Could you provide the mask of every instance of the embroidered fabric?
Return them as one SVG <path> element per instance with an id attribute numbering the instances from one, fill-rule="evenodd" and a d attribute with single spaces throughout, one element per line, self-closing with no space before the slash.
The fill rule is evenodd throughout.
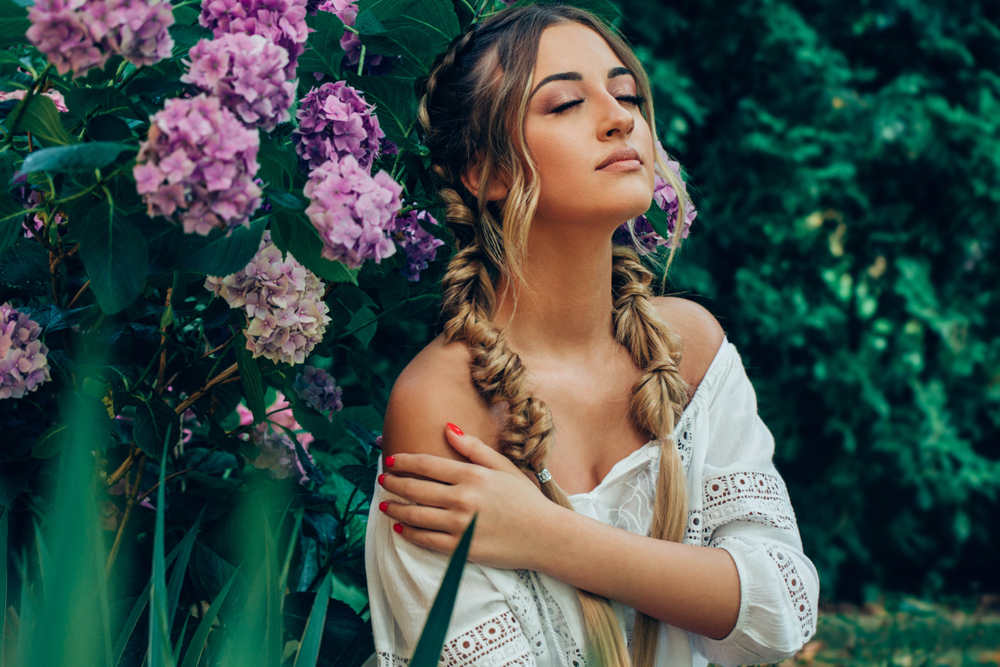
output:
<path id="1" fill-rule="evenodd" d="M 517 586 L 514 593 L 507 598 L 511 608 L 516 614 L 530 646 L 536 658 L 543 658 L 549 649 L 565 658 L 561 663 L 574 667 L 585 667 L 587 663 L 582 650 L 575 640 L 560 604 L 536 572 L 525 570 L 516 570 Z"/>
<path id="2" fill-rule="evenodd" d="M 797 616 L 802 634 L 803 640 L 808 640 L 811 636 L 814 625 L 812 607 L 810 603 L 804 582 L 799 574 L 791 557 L 777 545 L 769 544 L 767 548 L 767 553 L 775 563 L 783 577 Z"/>
<path id="3" fill-rule="evenodd" d="M 724 524 L 734 521 L 749 521 L 786 531 L 797 531 L 797 525 L 784 482 L 780 477 L 761 472 L 739 472 L 706 479 L 703 485 L 703 509 L 689 511 L 685 543 L 707 546 L 715 529 Z"/>

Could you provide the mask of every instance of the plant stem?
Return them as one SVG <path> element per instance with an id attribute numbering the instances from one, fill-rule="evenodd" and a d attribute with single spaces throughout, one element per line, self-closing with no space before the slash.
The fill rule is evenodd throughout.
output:
<path id="1" fill-rule="evenodd" d="M 162 396 L 164 388 L 165 372 L 166 372 L 167 350 L 165 344 L 167 340 L 166 325 L 161 328 L 161 346 L 163 347 L 160 358 L 158 374 L 155 389 L 157 396 Z M 166 311 L 170 311 L 173 287 L 168 287 L 166 291 L 165 306 Z"/>
<path id="2" fill-rule="evenodd" d="M 75 295 L 71 300 L 67 306 L 67 308 L 71 308 L 76 302 L 79 298 L 90 285 L 90 280 L 88 280 L 78 291 Z"/>
<path id="3" fill-rule="evenodd" d="M 133 508 L 137 503 L 136 498 L 141 482 L 147 457 L 144 453 L 139 468 L 136 474 L 136 479 L 133 487 L 129 493 L 125 512 L 117 531 L 115 540 L 107 562 L 105 576 L 109 575 L 115 562 L 122 540 L 125 528 L 130 518 Z M 128 486 L 126 476 L 126 488 Z"/>
<path id="4" fill-rule="evenodd" d="M 176 414 L 182 414 L 194 403 L 213 388 L 221 383 L 236 372 L 239 366 L 235 363 L 209 381 L 175 408 Z"/>
<path id="5" fill-rule="evenodd" d="M 36 91 L 42 87 L 47 76 L 53 66 L 50 62 L 35 80 L 33 84 L 29 87 L 21 104 L 17 106 L 7 120 L 6 126 L 10 128 L 7 137 L 7 145 L 13 145 L 14 132 L 25 110 L 34 96 Z"/>
<path id="6" fill-rule="evenodd" d="M 106 478 L 105 484 L 108 488 L 113 485 L 127 473 L 137 459 L 142 456 L 142 452 L 133 443 L 130 454 L 114 472 Z"/>

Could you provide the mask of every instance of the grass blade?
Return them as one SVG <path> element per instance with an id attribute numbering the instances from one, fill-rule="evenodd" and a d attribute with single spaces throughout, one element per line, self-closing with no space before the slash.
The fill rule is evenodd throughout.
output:
<path id="1" fill-rule="evenodd" d="M 8 636 L 7 627 L 6 601 L 7 597 L 7 566 L 8 560 L 7 556 L 8 544 L 8 511 L 6 506 L 0 514 L 0 561 L 3 571 L 0 575 L 0 611 L 3 615 L 3 621 L 0 625 L 0 630 L 3 634 L 0 637 L 2 643 L 2 638 Z M 4 645 L 0 643 L 0 667 L 4 667 L 5 662 L 4 651 Z"/>
<path id="2" fill-rule="evenodd" d="M 170 643 L 170 629 L 167 623 L 167 604 L 168 594 L 166 586 L 164 548 L 165 498 L 165 473 L 169 450 L 169 428 L 165 440 L 164 453 L 161 459 L 159 482 L 157 489 L 156 517 L 153 558 L 153 574 L 150 607 L 149 667 L 172 667 L 173 659 L 172 647 Z"/>
<path id="3" fill-rule="evenodd" d="M 120 634 L 113 653 L 112 665 L 117 666 L 120 661 L 126 647 L 127 643 L 133 632 L 143 611 L 148 603 L 153 583 L 151 579 L 147 584 L 143 591 L 138 598 Z M 182 544 L 178 544 L 165 559 L 165 567 L 168 568 L 179 553 Z"/>
<path id="4" fill-rule="evenodd" d="M 183 538 L 179 546 L 180 550 L 177 563 L 172 570 L 168 588 L 167 627 L 172 629 L 184 579 L 194 542 L 199 530 L 206 508 L 201 511 L 192 527 Z"/>
<path id="5" fill-rule="evenodd" d="M 449 625 L 477 518 L 474 516 L 450 560 L 446 573 L 430 611 L 409 667 L 437 667 L 447 631 Z"/>
<path id="6" fill-rule="evenodd" d="M 318 659 L 320 646 L 322 639 L 332 583 L 332 575 L 328 572 L 317 592 L 311 612 L 307 621 L 293 667 L 315 667 Z"/>
<path id="7" fill-rule="evenodd" d="M 230 588 L 236 579 L 238 573 L 234 573 L 217 596 L 203 617 L 190 643 L 181 667 L 197 667 L 207 643 L 209 633 Z"/>

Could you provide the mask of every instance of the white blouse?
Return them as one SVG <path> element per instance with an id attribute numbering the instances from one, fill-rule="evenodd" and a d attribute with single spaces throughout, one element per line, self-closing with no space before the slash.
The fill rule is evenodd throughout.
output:
<path id="1" fill-rule="evenodd" d="M 664 667 L 777 663 L 801 648 L 815 633 L 819 584 L 816 570 L 804 553 L 785 485 L 773 464 L 774 439 L 757 414 L 756 396 L 734 345 L 725 340 L 674 431 L 687 479 L 689 511 L 684 543 L 727 550 L 737 565 L 742 597 L 737 623 L 728 637 L 716 641 L 662 623 L 656 664 Z M 587 664 L 587 639 L 576 589 L 547 575 L 525 570 L 501 570 L 467 562 L 439 665 L 446 667 L 461 665 L 522 665 L 582 667 Z M 407 502 L 376 485 L 367 527 L 366 566 L 377 663 L 381 667 L 408 665 L 450 557 L 412 544 L 392 532 L 392 521 L 376 508 L 381 500 Z M 660 453 L 658 443 L 650 442 L 617 463 L 593 491 L 569 497 L 575 509 L 582 514 L 633 533 L 649 535 Z M 630 641 L 635 610 L 613 602 L 625 635 Z"/>

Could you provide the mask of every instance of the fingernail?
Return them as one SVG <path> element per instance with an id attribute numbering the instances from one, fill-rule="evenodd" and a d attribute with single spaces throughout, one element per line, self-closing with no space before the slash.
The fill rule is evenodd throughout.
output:
<path id="1" fill-rule="evenodd" d="M 403 526 L 401 523 L 397 523 L 393 525 L 393 530 L 396 532 L 401 534 L 403 531 Z"/>
<path id="2" fill-rule="evenodd" d="M 385 474 L 380 474 L 377 479 L 379 485 L 384 486 L 384 484 Z"/>
<path id="3" fill-rule="evenodd" d="M 384 501 L 379 503 L 379 507 L 380 511 L 384 512 L 383 513 L 387 511 L 388 507 L 388 503 Z"/>
<path id="4" fill-rule="evenodd" d="M 387 456 L 385 460 L 385 464 L 388 468 L 393 466 L 395 461 L 394 456 Z"/>
<path id="5" fill-rule="evenodd" d="M 464 435 L 463 431 L 457 426 L 451 423 L 447 423 L 447 428 L 456 434 L 460 436 Z"/>

